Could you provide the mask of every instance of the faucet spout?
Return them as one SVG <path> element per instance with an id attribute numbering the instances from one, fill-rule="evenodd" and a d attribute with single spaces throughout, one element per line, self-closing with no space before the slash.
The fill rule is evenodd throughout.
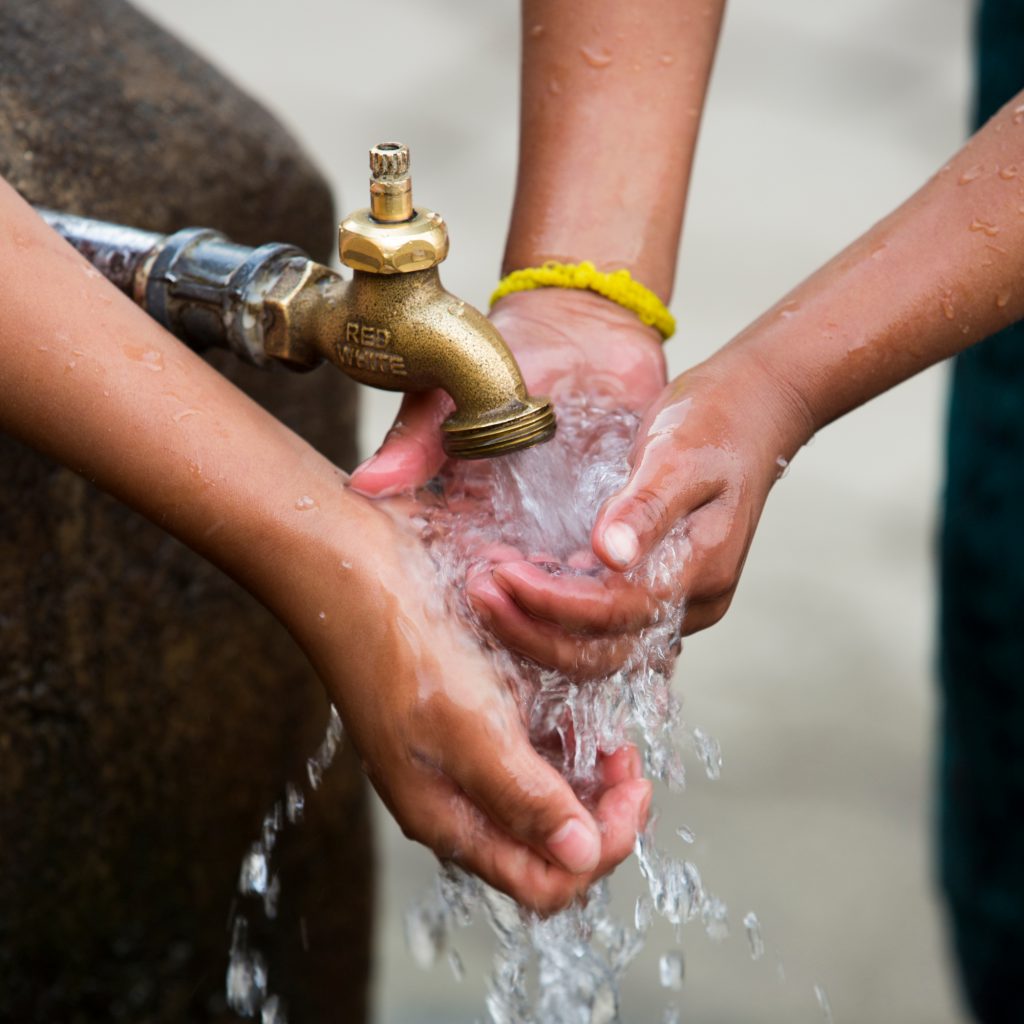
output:
<path id="1" fill-rule="evenodd" d="M 481 313 L 443 288 L 436 267 L 413 273 L 386 275 L 356 271 L 348 288 L 344 312 L 320 344 L 322 354 L 349 375 L 366 384 L 388 390 L 417 391 L 442 387 L 454 401 L 456 410 L 442 425 L 444 449 L 451 457 L 484 458 L 524 448 L 548 440 L 555 430 L 555 416 L 547 399 L 529 397 L 517 363 L 499 333 Z"/>

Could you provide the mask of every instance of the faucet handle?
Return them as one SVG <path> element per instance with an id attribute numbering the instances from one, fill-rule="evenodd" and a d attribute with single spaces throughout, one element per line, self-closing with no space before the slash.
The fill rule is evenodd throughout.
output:
<path id="1" fill-rule="evenodd" d="M 431 268 L 443 261 L 448 254 L 448 233 L 443 218 L 429 209 L 413 209 L 408 146 L 388 141 L 370 149 L 370 208 L 353 212 L 341 223 L 339 233 L 339 254 L 342 263 L 356 270 L 379 274 L 409 273 Z"/>
<path id="2" fill-rule="evenodd" d="M 371 171 L 370 188 L 370 215 L 376 221 L 387 224 L 406 222 L 415 216 L 412 201 L 412 184 L 409 174 L 410 160 L 408 147 L 403 144 L 386 141 L 375 146 L 369 151 L 369 162 Z"/>
<path id="3" fill-rule="evenodd" d="M 395 179 L 408 175 L 410 162 L 409 148 L 404 144 L 392 142 L 385 142 L 377 145 L 369 150 L 369 163 L 373 180 Z"/>

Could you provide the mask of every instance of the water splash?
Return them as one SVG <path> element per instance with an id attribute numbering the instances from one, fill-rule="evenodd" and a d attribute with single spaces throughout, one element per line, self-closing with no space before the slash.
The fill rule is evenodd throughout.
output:
<path id="1" fill-rule="evenodd" d="M 761 932 L 761 928 L 759 920 L 757 916 L 754 912 L 749 912 L 744 916 L 743 923 L 746 930 L 751 952 L 751 956 L 753 960 L 759 960 L 764 956 L 765 950 L 765 946 Z"/>
<path id="2" fill-rule="evenodd" d="M 422 517 L 423 538 L 447 587 L 448 605 L 474 627 L 504 677 L 511 679 L 534 745 L 553 761 L 584 801 L 598 789 L 598 757 L 632 741 L 641 749 L 646 774 L 676 790 L 686 780 L 681 750 L 694 750 L 710 779 L 721 774 L 719 743 L 699 729 L 688 730 L 669 681 L 681 634 L 682 604 L 663 599 L 650 625 L 639 634 L 622 669 L 582 684 L 501 648 L 476 620 L 465 596 L 464 580 L 490 566 L 485 553 L 513 549 L 556 575 L 610 575 L 590 554 L 590 531 L 600 505 L 625 483 L 638 420 L 632 413 L 602 411 L 581 398 L 559 406 L 559 434 L 546 445 L 506 458 L 450 465 L 433 487 L 439 503 Z M 624 923 L 612 915 L 607 881 L 594 885 L 585 903 L 543 920 L 463 871 L 445 865 L 432 888 L 406 915 L 406 939 L 415 961 L 426 968 L 453 952 L 456 932 L 479 916 L 489 923 L 497 948 L 485 1001 L 491 1024 L 524 1024 L 552 1021 L 592 1024 L 620 1021 L 619 988 L 626 971 L 641 950 L 656 913 L 676 927 L 698 920 L 709 937 L 719 942 L 729 935 L 727 906 L 706 887 L 694 862 L 670 856 L 656 846 L 656 814 L 636 842 L 636 860 L 649 892 L 637 901 L 632 922 Z M 655 593 L 670 594 L 689 548 L 685 536 L 678 528 L 628 577 Z M 682 954 L 669 950 L 662 959 L 662 976 L 672 990 L 682 983 Z"/>
<path id="3" fill-rule="evenodd" d="M 259 1018 L 261 1024 L 287 1024 L 286 1006 L 281 997 L 270 991 L 268 967 L 264 955 L 250 944 L 249 923 L 254 913 L 271 922 L 276 918 L 281 878 L 273 871 L 273 854 L 279 837 L 289 824 L 295 825 L 302 820 L 306 797 L 300 785 L 289 781 L 281 798 L 275 801 L 264 817 L 259 834 L 242 860 L 237 887 L 243 909 L 234 913 L 225 988 L 228 1006 L 243 1018 Z M 343 736 L 342 724 L 336 710 L 332 706 L 324 738 L 314 754 L 306 761 L 309 786 L 315 791 L 335 756 Z M 304 917 L 301 922 L 304 949 L 308 949 Z"/>

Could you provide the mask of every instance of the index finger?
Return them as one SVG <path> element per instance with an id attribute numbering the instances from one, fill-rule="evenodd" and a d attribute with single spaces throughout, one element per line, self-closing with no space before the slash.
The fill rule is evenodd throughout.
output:
<path id="1" fill-rule="evenodd" d="M 656 616 L 659 602 L 657 597 L 647 589 L 618 575 L 595 576 L 572 574 L 556 575 L 532 563 L 524 561 L 507 561 L 493 567 L 492 572 L 496 581 L 522 609 L 537 618 L 555 623 L 572 632 L 585 633 L 632 633 L 650 625 Z"/>

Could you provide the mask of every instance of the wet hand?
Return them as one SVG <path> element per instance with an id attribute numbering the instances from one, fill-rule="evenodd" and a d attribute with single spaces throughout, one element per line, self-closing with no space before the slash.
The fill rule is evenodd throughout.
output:
<path id="1" fill-rule="evenodd" d="M 495 305 L 491 318 L 517 359 L 529 392 L 555 399 L 570 393 L 586 393 L 612 408 L 642 410 L 658 394 L 666 379 L 665 363 L 658 332 L 642 324 L 633 313 L 589 291 L 546 288 L 509 295 Z M 436 474 L 446 460 L 441 445 L 440 425 L 454 407 L 444 391 L 406 395 L 395 423 L 378 452 L 354 472 L 351 485 L 366 495 L 381 496 L 397 494 L 421 486 Z"/>
<path id="2" fill-rule="evenodd" d="M 483 606 L 489 623 L 505 642 L 538 661 L 578 675 L 603 675 L 621 666 L 641 630 L 653 624 L 664 601 L 687 601 L 682 635 L 692 634 L 720 620 L 730 605 L 767 495 L 790 459 L 812 433 L 806 414 L 755 367 L 719 367 L 714 360 L 673 380 L 646 414 L 632 453 L 630 479 L 599 511 L 592 534 L 593 551 L 606 569 L 581 576 L 514 559 L 505 560 L 493 570 L 494 585 L 472 584 L 473 598 Z M 662 538 L 676 525 L 681 529 L 679 570 L 672 579 L 628 575 L 648 557 Z"/>
<path id="3" fill-rule="evenodd" d="M 408 837 L 429 846 L 440 858 L 453 860 L 529 907 L 545 914 L 564 907 L 627 856 L 646 817 L 651 785 L 641 778 L 639 755 L 629 747 L 603 757 L 600 785 L 585 807 L 562 776 L 531 746 L 518 701 L 470 632 L 439 600 L 433 605 L 434 570 L 414 531 L 401 525 L 409 510 L 396 507 L 392 520 L 378 504 L 361 535 L 371 556 L 363 563 L 322 558 L 316 583 L 305 593 L 291 625 L 323 679 L 374 786 Z M 359 597 L 344 615 L 335 613 L 330 598 L 343 590 Z"/>

